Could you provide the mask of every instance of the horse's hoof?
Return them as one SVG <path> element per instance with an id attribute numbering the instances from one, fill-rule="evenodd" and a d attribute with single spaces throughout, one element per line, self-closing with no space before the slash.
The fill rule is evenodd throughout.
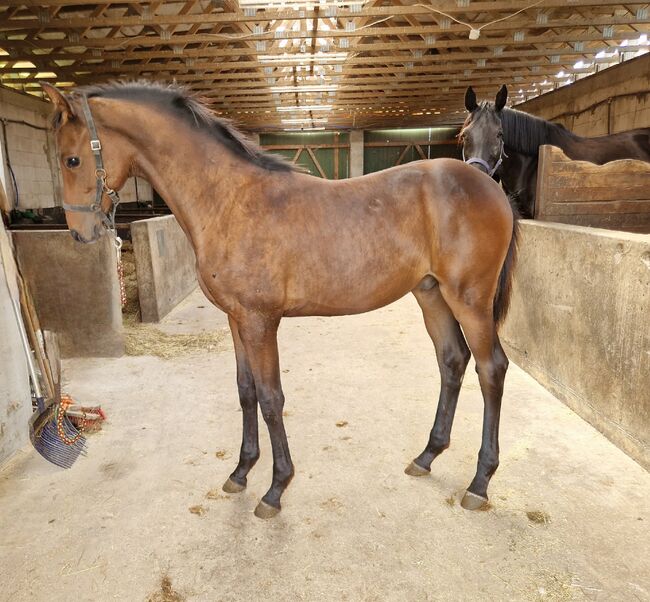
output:
<path id="1" fill-rule="evenodd" d="M 488 509 L 488 498 L 473 493 L 469 491 L 466 491 L 462 499 L 461 504 L 462 507 L 467 510 L 477 511 L 478 510 L 484 510 Z"/>
<path id="2" fill-rule="evenodd" d="M 430 469 L 427 469 L 420 466 L 414 461 L 407 466 L 404 472 L 408 475 L 416 477 L 426 476 L 431 473 Z"/>
<path id="3" fill-rule="evenodd" d="M 280 512 L 280 508 L 274 507 L 268 504 L 261 500 L 254 511 L 255 516 L 262 519 L 269 519 L 274 517 Z"/>
<path id="4" fill-rule="evenodd" d="M 234 481 L 229 477 L 222 487 L 223 491 L 231 494 L 238 493 L 242 491 L 246 488 L 246 485 L 243 485 Z"/>

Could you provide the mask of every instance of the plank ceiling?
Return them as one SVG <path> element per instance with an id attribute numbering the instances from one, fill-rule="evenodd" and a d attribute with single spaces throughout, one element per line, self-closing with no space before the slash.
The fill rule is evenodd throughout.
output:
<path id="1" fill-rule="evenodd" d="M 214 110 L 254 130 L 430 125 L 438 123 L 456 123 L 462 119 L 462 96 L 467 85 L 473 85 L 481 97 L 492 97 L 500 83 L 508 83 L 515 103 L 646 51 L 650 23 L 650 3 L 634 1 L 616 4 L 599 0 L 486 1 L 476 0 L 319 1 L 303 2 L 237 0 L 127 1 L 94 3 L 65 0 L 22 2 L 3 0 L 0 4 L 0 81 L 5 85 L 39 95 L 38 80 L 47 80 L 64 88 L 109 80 L 142 78 L 182 83 L 204 97 Z"/>

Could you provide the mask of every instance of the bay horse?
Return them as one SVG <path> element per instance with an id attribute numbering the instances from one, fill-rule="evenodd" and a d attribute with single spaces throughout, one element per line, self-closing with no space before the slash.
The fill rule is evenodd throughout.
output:
<path id="1" fill-rule="evenodd" d="M 493 103 L 486 101 L 477 104 L 476 96 L 471 86 L 467 90 L 465 96 L 465 108 L 469 113 L 459 135 L 465 157 L 484 160 L 487 167 L 481 165 L 484 171 L 490 172 L 497 166 L 492 175 L 501 182 L 505 191 L 515 203 L 522 217 L 534 218 L 538 159 L 538 150 L 541 145 L 548 144 L 559 147 L 571 159 L 601 164 L 621 159 L 635 159 L 650 162 L 650 128 L 641 128 L 615 134 L 590 138 L 578 136 L 559 124 L 547 121 L 524 112 L 505 107 L 508 93 L 504 84 L 498 92 Z"/>
<path id="2" fill-rule="evenodd" d="M 82 88 L 65 95 L 50 85 L 42 85 L 55 107 L 54 126 L 64 185 L 64 207 L 72 237 L 87 244 L 101 237 L 114 197 L 130 175 L 146 177 L 172 210 L 194 249 L 199 284 L 209 300 L 227 313 L 235 350 L 238 388 L 243 417 L 243 436 L 238 464 L 222 488 L 231 494 L 245 489 L 248 473 L 259 457 L 258 404 L 269 431 L 273 457 L 273 482 L 255 509 L 257 517 L 270 518 L 279 512 L 281 496 L 295 473 L 283 424 L 283 399 L 276 334 L 281 318 L 292 316 L 332 316 L 361 313 L 380 308 L 412 291 L 422 309 L 425 325 L 435 347 L 442 381 L 436 418 L 424 451 L 405 469 L 410 476 L 428 475 L 433 459 L 448 447 L 456 404 L 470 352 L 474 355 L 484 402 L 483 432 L 476 473 L 464 496 L 463 507 L 476 510 L 486 504 L 488 484 L 497 467 L 500 406 L 508 361 L 497 336 L 497 327 L 507 311 L 516 245 L 516 222 L 505 194 L 491 178 L 455 159 L 421 161 L 346 180 L 324 180 L 299 171 L 281 159 L 266 153 L 180 88 L 139 82 Z"/>

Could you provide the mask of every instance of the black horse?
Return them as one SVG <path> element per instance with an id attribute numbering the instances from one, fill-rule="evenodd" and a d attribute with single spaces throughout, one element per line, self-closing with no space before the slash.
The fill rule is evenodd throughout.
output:
<path id="1" fill-rule="evenodd" d="M 497 93 L 494 104 L 485 100 L 479 104 L 471 85 L 466 91 L 465 106 L 469 114 L 459 135 L 466 161 L 477 165 L 502 183 L 503 188 L 515 203 L 522 217 L 532 218 L 534 214 L 539 146 L 548 144 L 559 147 L 571 159 L 601 164 L 620 159 L 636 159 L 650 162 L 650 128 L 642 128 L 605 136 L 585 138 L 572 133 L 563 126 L 516 110 L 505 108 L 508 90 L 504 84 Z"/>

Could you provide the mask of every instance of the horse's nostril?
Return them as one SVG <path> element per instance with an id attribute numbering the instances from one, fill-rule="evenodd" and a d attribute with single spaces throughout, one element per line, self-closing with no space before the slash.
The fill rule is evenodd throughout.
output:
<path id="1" fill-rule="evenodd" d="M 70 233 L 72 237 L 75 241 L 80 241 L 80 239 L 79 235 L 77 231 L 73 229 L 73 230 L 70 231 Z"/>

